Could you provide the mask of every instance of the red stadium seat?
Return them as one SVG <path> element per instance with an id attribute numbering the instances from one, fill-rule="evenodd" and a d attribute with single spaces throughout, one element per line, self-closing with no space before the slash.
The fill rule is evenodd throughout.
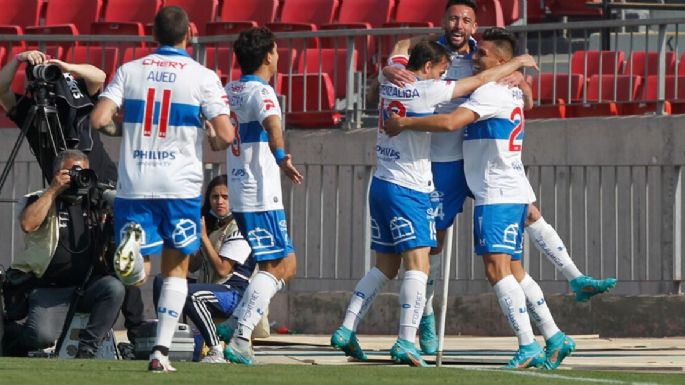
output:
<path id="1" fill-rule="evenodd" d="M 55 45 L 45 47 L 42 51 L 51 58 L 58 59 L 62 60 L 65 50 L 61 46 Z M 14 57 L 18 54 L 27 50 L 34 50 L 40 48 L 37 46 L 30 46 L 24 47 L 14 46 L 9 52 L 8 58 L 10 57 Z"/>
<path id="2" fill-rule="evenodd" d="M 98 22 L 92 24 L 92 34 L 97 35 L 112 35 L 135 36 L 143 37 L 145 34 L 143 26 L 141 23 L 126 22 Z M 141 40 L 140 42 L 128 42 L 106 43 L 102 43 L 102 45 L 114 45 L 119 48 L 131 47 L 134 46 L 143 47 L 145 46 L 145 42 Z"/>
<path id="3" fill-rule="evenodd" d="M 275 21 L 279 3 L 279 0 L 223 0 L 221 10 L 218 17 L 222 21 L 253 21 L 261 25 Z"/>
<path id="4" fill-rule="evenodd" d="M 156 14 L 163 4 L 163 0 L 107 0 L 106 6 L 104 12 L 104 16 L 103 21 L 130 22 L 135 22 L 142 23 L 143 25 L 153 23 Z"/>
<path id="5" fill-rule="evenodd" d="M 505 27 L 504 18 L 501 5 L 499 0 L 479 0 L 477 3 L 478 7 L 476 12 L 477 18 L 478 26 L 490 26 Z"/>
<path id="6" fill-rule="evenodd" d="M 529 1 L 527 5 L 527 21 L 529 24 L 542 22 L 546 17 L 548 10 L 546 4 L 548 3 L 541 1 Z"/>
<path id="7" fill-rule="evenodd" d="M 150 54 L 154 52 L 156 48 L 149 47 L 145 48 L 137 47 L 129 47 L 124 49 L 122 57 L 121 63 L 124 63 L 141 58 Z"/>
<path id="8" fill-rule="evenodd" d="M 327 73 L 334 83 L 335 95 L 338 98 L 344 98 L 346 94 L 347 68 L 347 51 L 343 49 L 318 49 L 307 49 L 300 58 L 298 68 L 298 72 L 303 73 L 318 73 L 320 72 Z M 353 54 L 354 71 L 358 70 L 358 61 L 356 50 Z"/>
<path id="9" fill-rule="evenodd" d="M 314 48 L 319 47 L 319 38 L 313 38 L 305 39 L 301 38 L 281 38 L 276 40 L 278 46 L 282 48 L 287 48 L 296 49 L 298 52 L 308 48 Z M 316 25 L 309 23 L 267 23 L 267 27 L 272 31 L 277 34 L 280 32 L 315 31 L 317 30 Z"/>
<path id="10" fill-rule="evenodd" d="M 65 60 L 72 63 L 86 63 L 91 64 L 103 70 L 107 76 L 107 81 L 111 80 L 119 63 L 119 49 L 112 47 L 108 47 L 106 48 L 94 46 L 84 47 L 86 46 L 77 46 L 70 49 L 65 56 Z"/>
<path id="11" fill-rule="evenodd" d="M 337 23 L 352 25 L 356 23 L 367 25 L 374 28 L 378 28 L 390 20 L 392 10 L 396 0 L 344 0 L 340 6 Z"/>
<path id="12" fill-rule="evenodd" d="M 43 0 L 0 0 L 0 9 L 3 9 L 0 13 L 0 25 L 12 25 L 20 27 L 39 25 L 39 21 L 43 4 Z"/>
<path id="13" fill-rule="evenodd" d="M 559 17 L 568 16 L 597 17 L 602 16 L 602 9 L 597 7 L 590 7 L 585 4 L 588 2 L 599 3 L 603 0 L 552 0 L 548 2 L 551 15 Z M 530 1 L 529 6 L 530 8 L 531 2 Z"/>
<path id="14" fill-rule="evenodd" d="M 165 0 L 165 6 L 179 6 L 184 9 L 185 9 L 188 14 L 190 21 L 196 25 L 198 34 L 201 35 L 206 35 L 206 24 L 216 20 L 218 8 L 218 0 Z"/>
<path id="15" fill-rule="evenodd" d="M 78 34 L 91 34 L 91 24 L 99 20 L 102 10 L 102 0 L 51 0 L 46 2 L 45 17 L 45 26 L 74 25 Z"/>
<path id="16" fill-rule="evenodd" d="M 0 47 L 0 65 L 3 65 L 6 53 L 6 49 L 4 47 Z"/>
<path id="17" fill-rule="evenodd" d="M 278 66 L 277 72 L 286 74 L 298 72 L 297 61 L 297 52 L 295 49 L 281 48 L 277 49 L 279 57 Z"/>
<path id="18" fill-rule="evenodd" d="M 277 93 L 286 96 L 286 105 L 281 107 L 286 113 L 286 124 L 303 128 L 326 128 L 338 126 L 342 121 L 342 115 L 334 110 L 335 97 L 333 85 L 327 73 L 322 74 L 308 74 L 278 75 L 275 82 Z"/>
<path id="19" fill-rule="evenodd" d="M 401 26 L 440 26 L 445 10 L 446 0 L 398 0 L 394 19 L 387 25 L 388 27 Z"/>
<path id="20" fill-rule="evenodd" d="M 60 24 L 62 25 L 42 26 L 28 26 L 24 29 L 25 35 L 67 35 L 78 36 L 79 34 L 74 24 Z M 78 45 L 77 41 L 59 41 L 46 43 L 46 47 L 61 47 L 65 51 L 73 46 Z M 35 42 L 29 42 L 27 49 L 35 49 L 39 45 Z"/>
<path id="21" fill-rule="evenodd" d="M 237 34 L 246 29 L 259 26 L 256 21 L 219 21 L 217 22 L 211 22 L 206 25 L 206 35 L 210 36 L 214 36 L 227 35 Z"/>
<path id="22" fill-rule="evenodd" d="M 274 31 L 315 31 L 317 25 L 329 24 L 333 22 L 333 19 L 339 3 L 338 0 L 288 0 L 283 4 L 279 22 L 267 23 L 267 26 Z"/>
<path id="23" fill-rule="evenodd" d="M 590 77 L 587 88 L 587 100 L 592 102 L 597 101 L 632 101 L 637 99 L 642 86 L 642 77 L 638 75 L 612 75 L 608 74 L 602 75 L 597 74 Z"/>
<path id="24" fill-rule="evenodd" d="M 23 35 L 21 27 L 14 25 L 0 25 L 0 35 L 14 35 L 19 36 Z M 25 45 L 24 41 L 8 41 L 0 41 L 0 47 L 4 48 L 5 52 L 8 53 L 11 51 L 16 47 L 22 50 L 25 50 Z M 9 61 L 10 57 L 7 53 L 3 60 L 0 60 L 0 68 L 5 65 L 6 61 Z"/>
<path id="25" fill-rule="evenodd" d="M 582 74 L 588 77 L 599 73 L 606 74 L 621 74 L 623 69 L 624 55 L 624 51 L 600 51 L 592 50 L 588 51 L 580 50 L 573 53 L 571 60 L 571 72 L 575 74 Z"/>
<path id="26" fill-rule="evenodd" d="M 226 75 L 239 68 L 239 65 L 231 47 L 208 47 L 205 52 L 206 56 L 205 66 L 222 74 Z"/>
<path id="27" fill-rule="evenodd" d="M 520 20 L 520 7 L 519 0 L 499 0 L 502 10 L 503 16 L 503 20 L 505 25 L 509 25 L 516 21 Z M 528 7 L 534 7 L 539 6 L 535 1 L 528 2 Z"/>
<path id="28" fill-rule="evenodd" d="M 541 73 L 537 76 L 532 78 L 531 83 L 534 101 L 539 101 L 543 104 L 556 103 L 560 100 L 567 103 L 576 102 L 582 99 L 583 86 L 584 82 L 583 75 L 577 74 L 572 74 L 569 78 L 569 75 L 564 73 L 552 74 L 554 73 Z"/>
<path id="29" fill-rule="evenodd" d="M 654 75 L 658 75 L 658 53 L 654 51 L 633 51 L 627 61 L 624 73 L 628 75 L 630 74 L 643 76 Z M 675 62 L 676 56 L 675 52 L 665 52 L 665 75 L 671 75 L 675 74 Z"/>

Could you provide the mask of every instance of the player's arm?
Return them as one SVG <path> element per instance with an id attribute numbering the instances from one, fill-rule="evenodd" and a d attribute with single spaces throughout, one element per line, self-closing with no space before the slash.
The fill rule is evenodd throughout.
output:
<path id="1" fill-rule="evenodd" d="M 217 135 L 213 125 L 209 120 L 205 120 L 204 125 L 210 147 L 213 151 L 219 151 L 227 149 L 229 147 L 230 143 L 224 141 L 219 137 Z"/>
<path id="2" fill-rule="evenodd" d="M 303 177 L 299 171 L 295 167 L 292 162 L 292 155 L 285 152 L 284 147 L 283 131 L 281 125 L 281 120 L 279 115 L 270 115 L 263 120 L 262 124 L 268 135 L 269 141 L 269 146 L 279 166 L 288 178 L 295 183 L 298 184 L 302 183 Z"/>
<path id="3" fill-rule="evenodd" d="M 384 130 L 389 136 L 393 136 L 397 135 L 403 131 L 409 130 L 429 132 L 441 132 L 454 131 L 478 120 L 480 116 L 475 112 L 466 108 L 459 107 L 448 114 L 439 114 L 423 117 L 406 117 L 402 118 L 393 112 L 390 115 L 390 119 L 385 122 L 384 126 Z"/>
<path id="4" fill-rule="evenodd" d="M 534 102 L 531 85 L 522 77 L 522 81 L 518 82 L 518 87 L 522 90 L 523 94 L 524 110 L 528 111 L 532 109 L 534 105 Z"/>
<path id="5" fill-rule="evenodd" d="M 413 83 L 416 79 L 414 74 L 406 69 L 411 48 L 420 42 L 426 40 L 436 40 L 438 35 L 425 35 L 423 36 L 416 36 L 411 38 L 398 40 L 395 44 L 388 60 L 388 65 L 383 68 L 381 73 L 384 79 L 385 79 L 399 87 L 403 87 L 407 84 Z"/>
<path id="6" fill-rule="evenodd" d="M 91 113 L 90 118 L 91 128 L 95 129 L 108 136 L 121 136 L 122 132 L 122 125 L 120 119 L 116 119 L 116 123 L 114 118 L 118 108 L 115 102 L 106 97 L 101 97 Z"/>
<path id="7" fill-rule="evenodd" d="M 522 67 L 533 67 L 537 69 L 537 65 L 534 58 L 531 56 L 526 54 L 524 55 L 520 55 L 505 63 L 481 72 L 475 75 L 456 81 L 452 97 L 455 98 L 469 94 L 479 87 L 485 84 L 493 81 L 497 81 L 513 73 Z"/>
<path id="8" fill-rule="evenodd" d="M 230 143 L 232 143 L 235 138 L 235 129 L 228 115 L 222 114 L 216 116 L 208 121 L 211 132 L 208 133 L 211 148 L 216 151 L 226 149 Z"/>
<path id="9" fill-rule="evenodd" d="M 97 92 L 102 91 L 106 77 L 106 73 L 99 68 L 89 64 L 75 64 L 67 63 L 57 59 L 51 59 L 46 62 L 48 63 L 56 65 L 64 72 L 70 73 L 76 77 L 84 80 L 86 84 L 88 95 L 91 96 L 95 95 Z"/>

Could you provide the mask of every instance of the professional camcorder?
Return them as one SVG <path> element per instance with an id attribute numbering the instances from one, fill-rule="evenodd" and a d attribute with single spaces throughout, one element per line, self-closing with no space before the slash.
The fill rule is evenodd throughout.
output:
<path id="1" fill-rule="evenodd" d="M 26 69 L 27 80 L 32 81 L 36 80 L 40 80 L 48 82 L 54 82 L 58 80 L 62 77 L 62 72 L 60 68 L 55 64 L 50 63 L 46 63 L 47 64 L 28 65 Z"/>

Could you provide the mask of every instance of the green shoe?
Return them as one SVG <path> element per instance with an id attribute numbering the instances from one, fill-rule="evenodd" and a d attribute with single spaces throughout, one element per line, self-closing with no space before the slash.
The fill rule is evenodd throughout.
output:
<path id="1" fill-rule="evenodd" d="M 532 367 L 540 368 L 544 366 L 546 357 L 542 348 L 536 341 L 527 345 L 519 346 L 519 349 L 514 356 L 505 367 L 505 369 L 520 369 Z"/>
<path id="2" fill-rule="evenodd" d="M 234 329 L 229 326 L 225 324 L 221 324 L 216 327 L 216 333 L 220 340 L 227 344 L 230 343 L 231 338 L 232 338 L 234 333 Z"/>
<path id="3" fill-rule="evenodd" d="M 356 333 L 342 326 L 336 330 L 331 337 L 331 346 L 336 349 L 341 350 L 345 353 L 345 355 L 361 361 L 367 361 L 368 357 L 367 356 L 360 346 L 357 338 Z"/>
<path id="4" fill-rule="evenodd" d="M 570 337 L 559 331 L 546 341 L 545 352 L 546 359 L 544 367 L 547 369 L 556 369 L 567 356 L 570 356 L 576 347 L 575 341 Z"/>
<path id="5" fill-rule="evenodd" d="M 614 278 L 609 278 L 601 280 L 595 279 L 590 276 L 584 275 L 573 279 L 570 283 L 571 289 L 576 293 L 576 301 L 580 302 L 584 302 L 590 299 L 592 296 L 603 293 L 615 287 L 618 281 Z"/>
<path id="6" fill-rule="evenodd" d="M 429 315 L 424 315 L 421 319 L 419 326 L 418 332 L 419 336 L 419 344 L 421 348 L 421 351 L 425 354 L 431 355 L 435 354 L 438 348 L 438 338 L 436 333 L 435 318 L 434 312 Z"/>
<path id="7" fill-rule="evenodd" d="M 224 355 L 225 359 L 233 363 L 247 365 L 253 365 L 254 361 L 254 353 L 250 345 L 247 350 L 241 350 L 233 339 L 224 350 Z"/>
<path id="8" fill-rule="evenodd" d="M 429 366 L 422 358 L 414 343 L 399 337 L 391 349 L 390 354 L 391 358 L 395 363 L 406 364 L 417 367 L 427 367 Z"/>

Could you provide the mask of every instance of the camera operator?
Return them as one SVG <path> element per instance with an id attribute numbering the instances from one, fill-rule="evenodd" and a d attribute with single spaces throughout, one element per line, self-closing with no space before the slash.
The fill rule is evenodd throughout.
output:
<path id="1" fill-rule="evenodd" d="M 73 64 L 54 59 L 50 59 L 41 51 L 33 50 L 19 53 L 0 70 L 0 104 L 8 113 L 9 118 L 22 129 L 32 107 L 36 105 L 36 100 L 32 97 L 13 93 L 10 87 L 14 77 L 23 62 L 31 69 L 38 65 L 53 65 L 59 68 L 64 77 L 50 83 L 54 88 L 57 113 L 68 148 L 76 148 L 88 154 L 92 168 L 97 174 L 102 182 L 116 182 L 117 171 L 116 166 L 105 151 L 98 133 L 90 130 L 89 115 L 93 107 L 93 101 L 102 89 L 107 75 L 98 68 L 89 64 Z M 38 127 L 29 127 L 26 133 L 26 137 L 33 152 L 37 158 L 46 180 L 50 183 L 52 176 L 51 169 L 54 158 L 54 150 L 43 148 Z M 27 79 L 27 86 L 30 86 L 30 75 Z M 57 152 L 65 149 L 58 147 Z"/>
<path id="2" fill-rule="evenodd" d="M 26 249 L 15 258 L 11 267 L 36 276 L 35 288 L 28 295 L 28 316 L 23 325 L 8 325 L 5 337 L 6 354 L 25 356 L 28 351 L 47 348 L 52 345 L 59 336 L 70 304 L 76 298 L 76 312 L 90 313 L 86 328 L 79 333 L 77 358 L 93 358 L 101 342 L 115 321 L 124 299 L 124 286 L 115 276 L 111 275 L 102 255 L 103 251 L 98 228 L 99 212 L 91 208 L 90 192 L 76 186 L 79 179 L 88 179 L 89 164 L 87 156 L 79 150 L 66 150 L 58 155 L 55 161 L 52 182 L 47 189 L 27 196 L 19 218 L 21 227 L 26 234 Z M 75 288 L 84 287 L 83 297 L 75 297 Z"/>

